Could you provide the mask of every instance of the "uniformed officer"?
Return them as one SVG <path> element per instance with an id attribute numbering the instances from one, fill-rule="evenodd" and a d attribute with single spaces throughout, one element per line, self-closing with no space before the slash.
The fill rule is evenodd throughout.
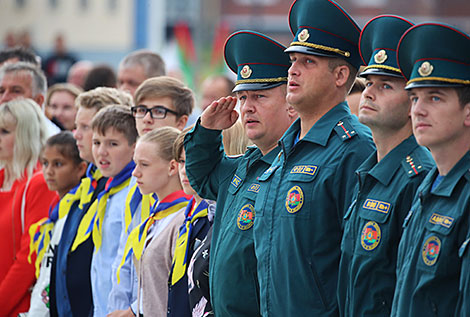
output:
<path id="1" fill-rule="evenodd" d="M 404 221 L 403 232 L 398 251 L 397 268 L 397 281 L 392 308 L 392 316 L 454 316 L 459 296 L 459 282 L 462 266 L 462 260 L 459 256 L 459 249 L 464 243 L 469 228 L 470 206 L 470 64 L 470 37 L 454 27 L 437 23 L 425 23 L 415 26 L 406 31 L 398 45 L 397 53 L 398 63 L 403 74 L 408 80 L 406 87 L 408 91 L 412 105 L 411 111 L 414 134 L 418 143 L 430 149 L 437 166 L 430 171 L 418 189 L 411 208 Z"/>
<path id="2" fill-rule="evenodd" d="M 261 312 L 263 316 L 334 316 L 338 314 L 336 291 L 344 211 L 352 200 L 352 195 L 356 181 L 354 171 L 372 152 L 374 148 L 369 129 L 358 122 L 357 117 L 351 114 L 345 98 L 352 85 L 361 62 L 358 49 L 360 29 L 350 16 L 336 3 L 330 0 L 297 0 L 292 5 L 289 17 L 290 27 L 295 37 L 287 51 L 291 61 L 288 81 L 287 100 L 298 113 L 300 118 L 285 133 L 279 144 L 281 151 L 271 167 L 259 177 L 260 189 L 255 205 L 256 219 L 254 226 L 255 251 L 258 262 Z"/>
<path id="3" fill-rule="evenodd" d="M 188 134 L 185 141 L 187 174 L 193 188 L 203 197 L 217 201 L 217 206 L 213 229 L 210 260 L 210 282 L 211 302 L 215 316 L 259 316 L 259 289 L 257 281 L 257 265 L 253 244 L 253 225 L 256 221 L 254 206 L 259 187 L 257 177 L 268 168 L 279 152 L 277 141 L 297 116 L 294 110 L 285 102 L 288 66 L 290 61 L 284 51 L 284 46 L 264 35 L 253 31 L 239 31 L 229 37 L 225 46 L 225 57 L 227 65 L 238 75 L 234 90 L 236 97 L 226 97 L 212 103 L 202 114 L 193 131 Z M 238 114 L 234 109 L 238 98 L 240 104 L 241 118 L 247 137 L 257 146 L 249 148 L 243 156 L 237 158 L 224 156 L 221 139 L 221 130 L 229 128 L 237 121 Z"/>
<path id="4" fill-rule="evenodd" d="M 339 274 L 338 295 L 341 316 L 385 316 L 390 314 L 396 279 L 395 275 L 398 244 L 402 231 L 402 223 L 410 208 L 414 196 L 419 185 L 427 173 L 434 165 L 430 152 L 417 144 L 412 132 L 410 113 L 411 102 L 404 88 L 406 83 L 397 65 L 396 48 L 401 35 L 414 24 L 399 16 L 383 15 L 371 19 L 362 30 L 359 43 L 361 57 L 367 66 L 360 75 L 365 78 L 366 87 L 361 96 L 358 117 L 360 122 L 368 126 L 371 130 L 377 150 L 357 169 L 358 182 L 352 203 L 346 212 Z"/>
<path id="5" fill-rule="evenodd" d="M 460 277 L 460 284 L 459 291 L 460 293 L 456 316 L 465 317 L 470 316 L 470 252 L 469 248 L 470 240 L 470 230 L 468 231 L 467 238 L 460 248 L 459 251 L 459 256 L 462 260 L 462 265 Z"/>

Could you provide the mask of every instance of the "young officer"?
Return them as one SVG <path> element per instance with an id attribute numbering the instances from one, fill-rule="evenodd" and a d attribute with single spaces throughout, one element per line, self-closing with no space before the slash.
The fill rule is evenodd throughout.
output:
<path id="1" fill-rule="evenodd" d="M 397 65 L 395 49 L 402 34 L 414 24 L 400 17 L 387 15 L 382 15 L 374 18 L 367 23 L 361 33 L 359 44 L 361 57 L 367 66 L 361 74 L 365 79 L 366 87 L 362 94 L 358 115 L 359 121 L 371 129 L 377 150 L 356 170 L 358 180 L 353 201 L 346 213 L 341 250 L 338 291 L 339 308 L 341 316 L 382 316 L 390 314 L 395 283 L 396 257 L 403 221 L 410 208 L 417 188 L 434 163 L 428 150 L 418 145 L 413 135 L 410 114 L 411 103 L 407 93 L 404 89 L 406 81 L 401 74 Z"/>
<path id="2" fill-rule="evenodd" d="M 213 228 L 209 275 L 212 308 L 216 316 L 259 316 L 259 289 L 257 281 L 257 264 L 254 252 L 252 228 L 256 218 L 254 206 L 259 187 L 257 178 L 272 162 L 279 152 L 278 140 L 297 116 L 285 100 L 287 77 L 289 62 L 284 46 L 264 35 L 253 31 L 239 31 L 229 37 L 225 46 L 225 57 L 227 64 L 237 75 L 237 81 L 234 90 L 236 98 L 230 97 L 222 98 L 214 102 L 204 111 L 195 127 L 185 138 L 186 162 L 187 175 L 192 186 L 200 196 L 217 201 L 216 213 Z M 240 103 L 241 117 L 247 137 L 257 146 L 249 148 L 242 157 L 228 157 L 224 155 L 221 136 L 223 130 L 232 126 L 238 120 L 238 114 L 234 109 L 237 98 Z"/>
<path id="3" fill-rule="evenodd" d="M 408 79 L 407 87 L 412 105 L 411 111 L 414 134 L 418 143 L 430 149 L 437 166 L 430 171 L 417 191 L 410 210 L 403 223 L 403 234 L 399 245 L 397 263 L 397 280 L 392 309 L 391 316 L 454 316 L 459 295 L 459 279 L 463 261 L 459 257 L 459 249 L 465 241 L 469 226 L 470 196 L 470 152 L 470 74 L 468 66 L 470 62 L 470 40 L 469 36 L 451 26 L 434 23 L 423 23 L 407 30 L 399 42 L 397 51 L 398 63 L 403 74 Z"/>
<path id="4" fill-rule="evenodd" d="M 349 15 L 336 3 L 330 0 L 296 0 L 291 7 L 289 19 L 291 29 L 296 36 L 286 52 L 290 54 L 291 66 L 289 70 L 287 100 L 297 111 L 300 118 L 286 132 L 280 141 L 281 151 L 271 166 L 259 178 L 260 188 L 255 206 L 256 218 L 254 226 L 254 239 L 260 289 L 261 315 L 266 316 L 325 316 L 338 314 L 337 293 L 337 281 L 343 218 L 344 212 L 351 201 L 356 182 L 354 171 L 372 152 L 374 148 L 369 129 L 358 122 L 357 118 L 351 114 L 345 98 L 353 84 L 359 66 L 361 62 L 357 45 L 359 39 L 360 29 Z"/>

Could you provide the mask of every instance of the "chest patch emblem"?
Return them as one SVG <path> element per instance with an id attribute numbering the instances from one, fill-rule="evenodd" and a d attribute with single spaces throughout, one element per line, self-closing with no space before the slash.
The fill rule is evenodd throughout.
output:
<path id="1" fill-rule="evenodd" d="M 380 201 L 379 200 L 367 199 L 364 203 L 363 208 L 374 211 L 387 214 L 389 212 L 391 204 L 386 202 Z"/>
<path id="2" fill-rule="evenodd" d="M 364 226 L 362 230 L 361 237 L 361 244 L 364 249 L 368 251 L 372 251 L 373 250 L 379 245 L 381 238 L 381 230 L 379 226 L 376 222 L 372 221 L 368 221 Z"/>
<path id="3" fill-rule="evenodd" d="M 441 244 L 441 240 L 436 236 L 430 236 L 424 243 L 422 249 L 422 258 L 424 262 L 427 266 L 431 266 L 435 264 L 438 258 L 440 252 Z"/>
<path id="4" fill-rule="evenodd" d="M 236 175 L 234 175 L 233 180 L 232 178 L 231 185 L 232 185 L 236 188 L 240 185 L 241 179 L 241 178 Z"/>
<path id="5" fill-rule="evenodd" d="M 250 192 L 258 193 L 260 188 L 260 184 L 258 183 L 255 183 L 251 184 L 249 188 L 246 190 Z"/>
<path id="6" fill-rule="evenodd" d="M 237 227 L 242 230 L 246 230 L 250 229 L 253 225 L 254 224 L 255 212 L 254 208 L 252 204 L 247 204 L 243 206 L 239 212 L 237 219 Z"/>
<path id="7" fill-rule="evenodd" d="M 289 213 L 294 213 L 298 212 L 301 208 L 304 202 L 304 195 L 302 189 L 298 186 L 293 186 L 288 192 L 286 196 L 286 200 L 285 204 L 286 208 Z"/>
<path id="8" fill-rule="evenodd" d="M 442 227 L 450 228 L 454 220 L 452 217 L 444 216 L 437 213 L 433 213 L 430 218 L 429 222 L 437 225 L 444 226 Z"/>

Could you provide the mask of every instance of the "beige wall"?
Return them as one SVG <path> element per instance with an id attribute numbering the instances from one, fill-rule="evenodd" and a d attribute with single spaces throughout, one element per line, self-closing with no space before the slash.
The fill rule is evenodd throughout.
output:
<path id="1" fill-rule="evenodd" d="M 132 47 L 134 30 L 133 19 L 134 11 L 133 7 L 134 1 L 128 0 L 115 0 L 116 5 L 114 10 L 110 10 L 110 0 L 91 0 L 85 1 L 89 6 L 85 9 L 81 8 L 81 0 L 56 0 L 57 6 L 53 8 L 50 0 L 23 0 L 24 6 L 19 8 L 16 0 L 0 0 L 0 38 L 3 42 L 7 31 L 19 32 L 25 29 L 29 30 L 33 46 L 40 50 L 48 50 L 52 48 L 54 39 L 57 33 L 61 32 L 65 35 L 66 43 L 71 50 L 126 50 Z"/>

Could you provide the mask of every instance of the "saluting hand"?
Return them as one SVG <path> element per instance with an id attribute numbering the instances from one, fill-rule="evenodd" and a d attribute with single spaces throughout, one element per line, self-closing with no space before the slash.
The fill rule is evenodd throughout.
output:
<path id="1" fill-rule="evenodd" d="M 203 112 L 201 116 L 201 124 L 204 128 L 208 129 L 217 130 L 223 130 L 229 128 L 234 125 L 237 120 L 239 115 L 235 108 L 237 101 L 235 97 L 230 96 L 226 97 L 223 97 L 216 101 L 213 101 Z"/>

